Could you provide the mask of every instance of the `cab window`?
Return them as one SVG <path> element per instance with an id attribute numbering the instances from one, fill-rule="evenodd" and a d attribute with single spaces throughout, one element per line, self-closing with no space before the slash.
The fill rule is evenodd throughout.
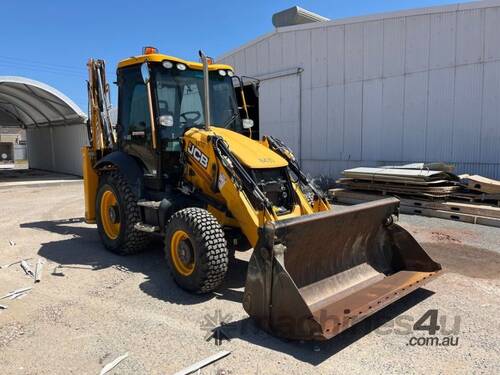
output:
<path id="1" fill-rule="evenodd" d="M 120 74 L 119 81 L 119 104 L 118 123 L 120 126 L 120 137 L 129 140 L 139 137 L 149 142 L 151 141 L 150 120 L 148 105 L 148 100 L 146 86 L 143 81 L 138 67 L 125 68 Z"/>

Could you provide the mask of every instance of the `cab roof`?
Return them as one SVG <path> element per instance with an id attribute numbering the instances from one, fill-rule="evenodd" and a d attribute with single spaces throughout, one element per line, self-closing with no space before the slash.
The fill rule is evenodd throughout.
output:
<path id="1" fill-rule="evenodd" d="M 119 62 L 118 67 L 119 69 L 125 67 L 140 64 L 147 61 L 150 62 L 161 62 L 165 60 L 182 63 L 189 67 L 190 69 L 201 70 L 203 69 L 203 64 L 199 62 L 194 62 L 181 59 L 176 57 L 158 53 L 154 54 L 141 55 L 130 57 Z M 231 66 L 223 64 L 209 64 L 209 70 L 220 70 L 218 69 L 234 70 Z"/>

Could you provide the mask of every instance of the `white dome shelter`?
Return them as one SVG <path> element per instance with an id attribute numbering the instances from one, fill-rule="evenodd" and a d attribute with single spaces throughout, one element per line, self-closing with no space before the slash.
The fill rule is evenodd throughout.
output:
<path id="1" fill-rule="evenodd" d="M 79 107 L 70 99 L 54 88 L 43 83 L 23 77 L 11 76 L 0 76 L 0 127 L 22 127 L 27 133 L 28 157 L 30 168 L 40 169 L 57 172 L 81 175 L 81 165 L 80 148 L 87 143 L 86 129 L 85 124 L 87 117 Z"/>

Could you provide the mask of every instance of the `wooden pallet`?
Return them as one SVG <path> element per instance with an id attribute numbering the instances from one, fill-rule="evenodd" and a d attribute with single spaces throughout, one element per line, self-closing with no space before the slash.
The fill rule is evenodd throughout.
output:
<path id="1" fill-rule="evenodd" d="M 400 212 L 407 214 L 415 214 L 424 216 L 441 218 L 445 219 L 489 226 L 500 227 L 500 207 L 481 204 L 476 204 L 447 201 L 432 201 L 420 199 L 406 198 L 400 199 Z M 385 198 L 386 196 L 382 195 L 372 194 L 344 189 L 331 189 L 329 192 L 331 197 L 337 202 L 351 205 Z"/>
<path id="2" fill-rule="evenodd" d="M 486 202 L 493 203 L 500 208 L 500 194 L 489 194 L 477 192 L 474 193 L 470 192 L 460 192 L 451 194 L 451 198 L 459 200 L 463 200 L 471 202 Z"/>
<path id="3" fill-rule="evenodd" d="M 352 190 L 359 190 L 381 192 L 385 193 L 405 195 L 424 196 L 439 198 L 444 198 L 448 197 L 452 194 L 458 192 L 461 188 L 457 185 L 452 185 L 449 183 L 446 185 L 434 185 L 430 184 L 420 185 L 409 185 L 396 183 L 380 182 L 374 182 L 344 179 L 337 180 L 336 182 Z"/>
<path id="4" fill-rule="evenodd" d="M 495 180 L 487 178 L 482 176 L 476 175 L 471 176 L 469 175 L 465 175 L 460 177 L 462 177 L 462 181 L 468 189 L 472 190 L 476 190 L 482 193 L 496 195 L 500 195 L 500 181 Z"/>

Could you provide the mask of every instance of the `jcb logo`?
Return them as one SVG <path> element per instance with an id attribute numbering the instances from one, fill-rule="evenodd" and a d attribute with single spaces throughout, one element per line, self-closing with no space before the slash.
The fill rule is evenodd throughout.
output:
<path id="1" fill-rule="evenodd" d="M 193 156 L 195 160 L 199 162 L 199 164 L 205 168 L 208 168 L 208 157 L 195 146 L 193 145 L 195 144 L 190 143 L 187 150 L 189 154 Z"/>

